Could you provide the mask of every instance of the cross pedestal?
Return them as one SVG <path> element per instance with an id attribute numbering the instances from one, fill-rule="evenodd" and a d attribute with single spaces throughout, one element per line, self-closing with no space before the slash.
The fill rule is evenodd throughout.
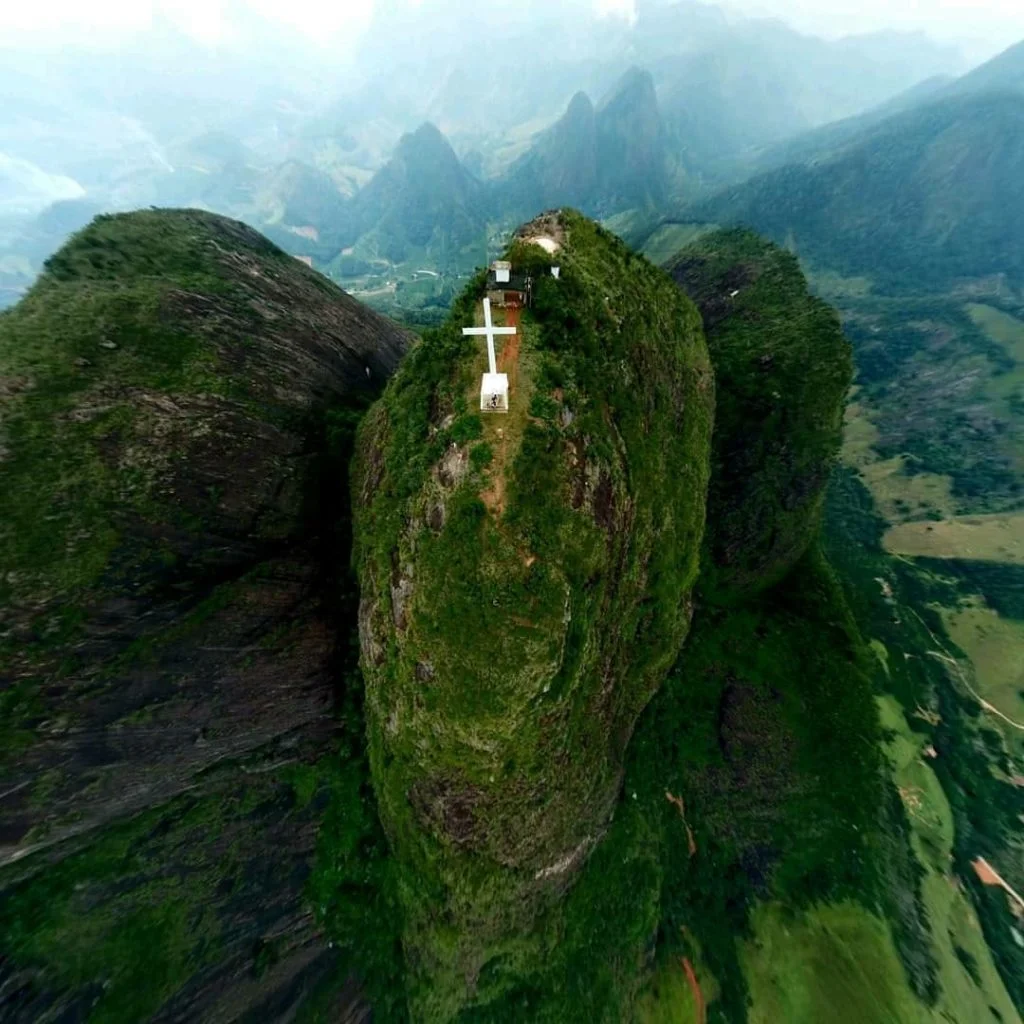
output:
<path id="1" fill-rule="evenodd" d="M 483 375 L 481 387 L 481 412 L 509 412 L 509 387 L 507 374 L 497 373 L 494 339 L 497 335 L 507 336 L 516 334 L 516 327 L 496 327 L 492 324 L 490 301 L 488 297 L 483 301 L 485 326 L 480 328 L 463 328 L 463 334 L 469 336 L 483 336 L 487 338 L 489 366 L 489 371 Z"/>
<path id="2" fill-rule="evenodd" d="M 507 374 L 491 373 L 485 373 L 482 378 L 481 395 L 481 410 L 488 412 L 509 412 L 509 386 Z"/>

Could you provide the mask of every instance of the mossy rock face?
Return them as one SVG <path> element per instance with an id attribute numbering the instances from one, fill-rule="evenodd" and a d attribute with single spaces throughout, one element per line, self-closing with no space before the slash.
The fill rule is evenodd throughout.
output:
<path id="1" fill-rule="evenodd" d="M 671 276 L 700 308 L 717 385 L 712 483 L 709 491 L 707 541 L 710 557 L 701 589 L 712 600 L 733 604 L 778 582 L 806 552 L 816 534 L 830 472 L 841 443 L 844 397 L 852 379 L 852 354 L 833 309 L 810 294 L 796 257 L 749 231 L 731 230 L 709 234 L 682 251 L 666 266 Z"/>
<path id="2" fill-rule="evenodd" d="M 17 992 L 12 1020 L 81 1015 L 101 997 L 97 1020 L 139 1020 L 178 999 L 183 1019 L 202 1019 L 222 997 L 241 1014 L 251 999 L 257 1005 L 314 960 L 335 961 L 302 900 L 318 822 L 314 808 L 296 808 L 287 770 L 324 759 L 338 744 L 332 711 L 339 618 L 323 580 L 337 529 L 347 514 L 346 461 L 334 438 L 379 391 L 408 345 L 409 336 L 240 223 L 197 211 L 153 211 L 97 219 L 51 259 L 37 285 L 0 320 L 0 753 L 7 796 L 0 808 L 0 942 L 6 954 L 2 987 Z M 290 936 L 264 985 L 249 985 L 246 962 L 266 933 Z"/>
<path id="3" fill-rule="evenodd" d="M 710 366 L 697 311 L 664 274 L 578 213 L 549 214 L 520 230 L 507 258 L 534 278 L 533 307 L 522 312 L 509 415 L 483 418 L 477 413 L 483 342 L 462 337 L 461 329 L 474 323 L 486 287 L 480 276 L 457 303 L 447 324 L 415 348 L 361 429 L 354 466 L 355 556 L 362 592 L 360 630 L 372 767 L 383 818 L 406 877 L 407 943 L 415 975 L 431 983 L 412 993 L 415 1016 L 449 1018 L 464 1004 L 487 1000 L 488 961 L 531 957 L 527 935 L 537 912 L 566 889 L 605 830 L 619 789 L 624 753 L 638 716 L 673 663 L 688 629 L 703 530 L 714 395 Z M 561 246 L 553 255 L 530 241 L 540 235 Z"/>
<path id="4" fill-rule="evenodd" d="M 312 411 L 355 389 L 371 394 L 374 378 L 382 384 L 402 353 L 406 336 L 244 225 L 197 211 L 152 211 L 97 219 L 48 261 L 44 275 L 22 302 L 0 319 L 0 559 L 0 603 L 18 631 L 34 625 L 46 635 L 56 628 L 46 610 L 60 606 L 64 620 L 105 592 L 120 602 L 165 580 L 219 573 L 242 550 L 284 539 L 292 532 L 302 501 L 303 435 Z"/>

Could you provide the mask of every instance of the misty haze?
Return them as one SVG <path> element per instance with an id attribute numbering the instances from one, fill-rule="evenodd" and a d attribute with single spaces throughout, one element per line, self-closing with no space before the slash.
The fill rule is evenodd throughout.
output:
<path id="1" fill-rule="evenodd" d="M 1024 70 L 1024 9 L 1008 1 L 829 4 L 800 0 L 525 0 L 509 5 L 450 0 L 41 1 L 0 12 L 0 1022 L 549 1022 L 553 1024 L 1011 1024 L 1024 1010 Z"/>

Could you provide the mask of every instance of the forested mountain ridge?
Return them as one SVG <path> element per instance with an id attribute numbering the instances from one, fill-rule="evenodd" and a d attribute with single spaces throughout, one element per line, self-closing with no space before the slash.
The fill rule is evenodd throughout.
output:
<path id="1" fill-rule="evenodd" d="M 348 247 L 364 241 L 365 246 L 391 262 L 402 263 L 414 253 L 430 247 L 442 263 L 448 250 L 457 250 L 482 238 L 485 229 L 486 215 L 484 191 L 480 183 L 465 170 L 449 143 L 434 125 L 427 123 L 401 139 L 391 159 L 356 195 L 348 204 L 339 233 Z"/>
<path id="2" fill-rule="evenodd" d="M 634 67 L 617 84 L 596 110 L 586 93 L 576 93 L 562 118 L 540 135 L 534 145 L 510 169 L 505 177 L 491 184 L 494 206 L 520 214 L 566 205 L 573 206 L 591 214 L 610 215 L 625 209 L 651 207 L 665 202 L 672 170 L 666 134 L 651 74 Z"/>
<path id="3" fill-rule="evenodd" d="M 955 94 L 964 94 L 1003 91 L 1024 92 L 1024 41 L 1021 41 L 990 60 L 962 76 L 948 87 L 949 92 Z"/>
<path id="4" fill-rule="evenodd" d="M 879 105 L 855 116 L 834 121 L 761 149 L 734 164 L 728 172 L 736 179 L 749 177 L 759 171 L 768 171 L 788 164 L 818 162 L 832 156 L 845 145 L 864 136 L 874 127 L 893 117 L 954 96 L 1008 93 L 1024 94 L 1024 42 L 1010 48 L 961 77 L 937 76 L 923 80 Z"/>
<path id="5" fill-rule="evenodd" d="M 867 129 L 813 163 L 790 165 L 754 178 L 695 205 L 687 213 L 693 219 L 725 224 L 747 224 L 794 248 L 808 260 L 851 276 L 866 275 L 882 288 L 912 285 L 938 291 L 960 280 L 1003 275 L 1012 286 L 1024 281 L 1024 135 L 1024 95 L 1002 94 L 951 97 L 899 114 Z"/>

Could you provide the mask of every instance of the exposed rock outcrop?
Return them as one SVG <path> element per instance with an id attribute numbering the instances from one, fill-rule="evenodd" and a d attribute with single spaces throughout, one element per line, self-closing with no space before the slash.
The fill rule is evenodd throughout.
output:
<path id="1" fill-rule="evenodd" d="M 5 755 L 0 834 L 8 915 L 0 915 L 11 982 L 4 986 L 4 1019 L 35 1020 L 69 1006 L 118 1006 L 139 988 L 138 1020 L 165 1005 L 165 1019 L 198 1019 L 212 1004 L 258 1008 L 280 985 L 287 989 L 332 960 L 301 897 L 315 839 L 315 807 L 296 807 L 289 773 L 332 750 L 336 616 L 323 576 L 324 559 L 336 554 L 333 521 L 347 502 L 344 462 L 333 453 L 332 414 L 373 398 L 407 349 L 410 337 L 241 224 L 197 211 L 153 211 L 97 219 L 55 255 L 31 294 L 0 319 L 0 690 Z M 247 979 L 263 942 L 274 945 L 259 984 Z M 124 935 L 135 935 L 146 953 L 118 951 Z M 162 974 L 140 980 L 137 953 Z M 67 950 L 89 948 L 80 964 Z M 27 933 L 21 913 L 36 915 Z"/>

